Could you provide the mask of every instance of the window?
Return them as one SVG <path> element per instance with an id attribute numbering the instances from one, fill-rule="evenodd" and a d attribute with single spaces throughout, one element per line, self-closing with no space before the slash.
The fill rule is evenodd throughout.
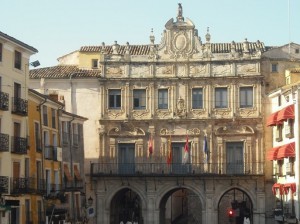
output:
<path id="1" fill-rule="evenodd" d="M 215 108 L 227 108 L 228 106 L 227 91 L 227 87 L 218 87 L 220 88 L 215 88 Z"/>
<path id="2" fill-rule="evenodd" d="M 4 44 L 0 43 L 0 63 L 2 60 L 2 55 L 3 49 L 3 45 Z"/>
<path id="3" fill-rule="evenodd" d="M 52 108 L 51 110 L 52 124 L 52 128 L 56 128 L 56 113 L 55 109 Z"/>
<path id="4" fill-rule="evenodd" d="M 293 131 L 294 127 L 293 129 L 294 125 L 294 120 L 292 119 L 288 119 L 286 125 L 284 126 L 285 132 L 285 137 L 288 138 L 293 138 L 294 136 L 294 129 Z"/>
<path id="5" fill-rule="evenodd" d="M 201 88 L 193 88 L 192 91 L 192 109 L 202 109 L 203 107 L 203 89 Z"/>
<path id="6" fill-rule="evenodd" d="M 62 143 L 64 144 L 68 144 L 68 122 L 64 121 L 63 120 L 61 124 L 62 124 L 61 128 L 62 130 L 61 134 L 62 132 Z"/>
<path id="7" fill-rule="evenodd" d="M 18 83 L 14 83 L 14 97 L 17 98 L 21 98 L 21 84 Z"/>
<path id="8" fill-rule="evenodd" d="M 289 160 L 286 164 L 286 174 L 292 176 L 296 175 L 295 174 L 295 171 L 294 166 L 295 158 L 293 157 L 289 157 Z"/>
<path id="9" fill-rule="evenodd" d="M 14 69 L 15 68 L 20 70 L 21 69 L 22 57 L 21 52 L 17 51 L 15 51 L 14 65 Z"/>
<path id="10" fill-rule="evenodd" d="M 72 137 L 73 142 L 73 146 L 78 146 L 78 125 L 74 123 L 72 125 L 73 136 Z"/>
<path id="11" fill-rule="evenodd" d="M 275 172 L 276 175 L 278 176 L 282 176 L 283 174 L 283 160 L 277 160 L 277 166 Z"/>
<path id="12" fill-rule="evenodd" d="M 144 89 L 136 89 L 134 90 L 133 91 L 133 108 L 136 110 L 146 109 L 146 90 Z"/>
<path id="13" fill-rule="evenodd" d="M 271 72 L 278 72 L 278 64 L 277 63 L 273 63 L 272 65 L 271 63 Z"/>
<path id="14" fill-rule="evenodd" d="M 295 49 L 295 53 L 298 54 L 299 54 L 299 49 Z"/>
<path id="15" fill-rule="evenodd" d="M 168 109 L 168 89 L 159 89 L 158 92 L 158 109 Z"/>
<path id="16" fill-rule="evenodd" d="M 35 145 L 36 151 L 40 152 L 42 151 L 41 149 L 41 145 L 40 132 L 40 128 L 39 123 L 35 122 L 34 124 L 35 140 Z"/>
<path id="17" fill-rule="evenodd" d="M 47 110 L 47 106 L 43 105 L 43 109 L 42 107 L 43 113 L 43 124 L 46 126 L 48 126 L 48 117 Z"/>
<path id="18" fill-rule="evenodd" d="M 92 68 L 94 69 L 98 68 L 98 59 L 92 59 Z"/>
<path id="19" fill-rule="evenodd" d="M 276 127 L 276 141 L 278 142 L 282 141 L 282 135 L 283 125 L 282 124 L 278 124 Z"/>
<path id="20" fill-rule="evenodd" d="M 240 87 L 240 108 L 246 108 L 253 107 L 253 87 Z"/>
<path id="21" fill-rule="evenodd" d="M 121 90 L 117 89 L 113 89 L 115 90 L 109 90 L 109 109 L 120 109 L 121 107 Z"/>
<path id="22" fill-rule="evenodd" d="M 281 95 L 279 95 L 278 98 L 278 106 L 281 106 L 282 102 L 281 101 Z"/>

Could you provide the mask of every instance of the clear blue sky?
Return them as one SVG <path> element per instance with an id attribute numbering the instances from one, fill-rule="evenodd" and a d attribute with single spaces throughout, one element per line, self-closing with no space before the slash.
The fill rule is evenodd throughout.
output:
<path id="1" fill-rule="evenodd" d="M 177 14 L 178 3 L 182 3 L 183 9 L 183 16 L 192 20 L 198 30 L 199 35 L 204 41 L 207 27 L 210 27 L 211 42 L 241 42 L 246 38 L 250 41 L 260 40 L 268 46 L 278 46 L 286 44 L 290 41 L 300 44 L 300 0 L 294 0 L 183 0 L 179 1 L 169 0 L 67 0 L 1 0 L 0 9 L 0 31 L 16 38 L 38 49 L 39 53 L 32 57 L 31 61 L 38 59 L 43 67 L 57 65 L 57 58 L 78 49 L 82 46 L 89 45 L 101 45 L 102 41 L 109 45 L 113 44 L 115 40 L 124 45 L 127 41 L 131 44 L 148 44 L 151 29 L 152 27 L 158 44 L 166 22 L 171 18 L 175 18 Z"/>

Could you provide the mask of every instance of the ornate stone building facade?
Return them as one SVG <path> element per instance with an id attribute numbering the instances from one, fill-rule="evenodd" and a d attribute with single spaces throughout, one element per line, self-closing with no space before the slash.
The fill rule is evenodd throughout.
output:
<path id="1" fill-rule="evenodd" d="M 263 117 L 264 106 L 262 100 L 264 78 L 261 73 L 261 56 L 266 49 L 262 41 L 250 42 L 212 43 L 208 29 L 202 42 L 192 21 L 184 17 L 180 3 L 176 19 L 171 19 L 167 22 L 159 44 L 155 44 L 154 34 L 150 34 L 150 45 L 120 45 L 116 43 L 110 46 L 84 46 L 79 50 L 59 58 L 60 66 L 31 70 L 30 87 L 45 93 L 55 91 L 66 104 L 66 110 L 90 118 L 85 123 L 85 148 L 87 165 L 85 170 L 90 176 L 89 190 L 95 200 L 96 215 L 89 222 L 102 223 L 119 223 L 128 221 L 140 223 L 225 223 L 229 221 L 228 211 L 234 208 L 234 223 L 243 223 L 244 218 L 249 218 L 252 223 L 266 223 L 265 189 Z"/>

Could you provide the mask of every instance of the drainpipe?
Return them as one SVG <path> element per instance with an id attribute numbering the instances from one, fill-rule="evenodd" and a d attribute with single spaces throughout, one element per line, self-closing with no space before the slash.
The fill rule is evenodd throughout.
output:
<path id="1" fill-rule="evenodd" d="M 43 135 L 42 124 L 42 119 L 41 106 L 45 104 L 47 100 L 47 99 L 45 96 L 43 100 L 37 107 L 38 112 L 39 111 L 40 132 L 40 141 L 42 153 L 42 162 L 41 160 L 42 166 L 42 180 L 44 180 L 44 173 L 45 169 L 44 164 L 44 152 L 43 137 L 42 133 Z M 46 218 L 46 211 L 44 208 L 44 214 Z M 45 209 L 45 202 L 43 199 L 44 204 L 43 206 Z"/>
<path id="2" fill-rule="evenodd" d="M 71 124 L 74 119 L 74 115 L 71 120 L 68 123 L 68 144 L 70 155 L 70 166 L 71 176 L 74 178 L 73 160 L 72 148 L 71 141 Z M 74 222 L 76 215 L 74 192 L 74 181 L 73 179 L 71 186 L 72 192 L 71 190 L 72 206 L 72 219 Z"/>

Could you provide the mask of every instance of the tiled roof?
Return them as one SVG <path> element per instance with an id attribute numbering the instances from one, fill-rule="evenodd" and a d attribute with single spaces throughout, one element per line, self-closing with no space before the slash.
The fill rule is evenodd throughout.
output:
<path id="1" fill-rule="evenodd" d="M 132 55 L 147 55 L 149 54 L 151 45 L 129 45 L 129 53 Z M 112 46 L 83 46 L 80 48 L 80 52 L 101 52 L 104 47 L 104 52 L 107 54 L 112 54 Z M 229 53 L 231 50 L 231 43 L 212 43 L 211 46 L 212 53 Z M 262 42 L 248 42 L 249 48 L 250 53 L 254 52 L 258 50 L 262 51 L 262 52 L 266 51 L 266 48 Z M 243 44 L 245 43 L 235 43 L 237 53 L 238 52 L 243 52 Z M 118 51 L 121 55 L 125 54 L 126 49 L 126 45 L 120 45 Z M 158 44 L 154 46 L 158 47 Z"/>
<path id="2" fill-rule="evenodd" d="M 59 65 L 59 66 L 40 68 L 41 69 L 36 69 L 30 70 L 30 78 L 33 79 L 47 78 L 52 79 L 66 79 L 71 77 L 72 75 L 72 78 L 79 78 L 96 77 L 100 77 L 101 75 L 101 71 L 97 69 L 89 70 L 91 69 L 81 69 L 74 65 Z"/>
<path id="3" fill-rule="evenodd" d="M 211 45 L 211 49 L 212 53 L 227 53 L 231 52 L 231 43 L 212 43 Z M 260 42 L 248 42 L 249 50 L 250 53 L 254 52 L 259 50 L 263 52 L 267 50 L 266 49 L 264 45 L 264 43 Z M 243 44 L 245 43 L 235 43 L 235 48 L 236 52 L 242 53 L 243 51 Z"/>
<path id="4" fill-rule="evenodd" d="M 129 45 L 129 53 L 132 55 L 148 55 L 150 51 L 150 45 Z M 80 48 L 80 52 L 101 52 L 103 48 L 102 46 L 83 46 Z M 125 54 L 126 49 L 126 45 L 120 45 L 118 51 L 121 55 Z M 113 50 L 112 51 L 112 46 L 105 46 L 104 48 L 104 52 L 108 54 L 112 54 Z"/>
<path id="5" fill-rule="evenodd" d="M 14 38 L 15 37 L 12 37 L 0 31 L 0 37 L 1 37 L 8 40 L 13 42 L 17 44 L 23 46 L 21 47 L 27 48 L 27 49 L 32 51 L 36 53 L 38 52 L 38 50 L 31 46 L 30 46 L 27 44 Z"/>

